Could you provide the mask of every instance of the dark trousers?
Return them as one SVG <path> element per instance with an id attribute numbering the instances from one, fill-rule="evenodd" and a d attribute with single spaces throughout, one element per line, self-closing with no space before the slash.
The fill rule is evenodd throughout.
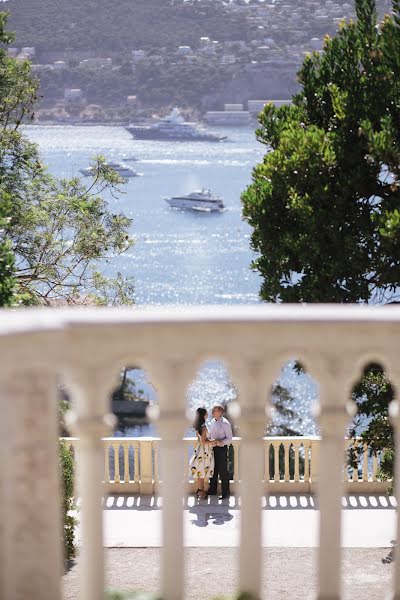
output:
<path id="1" fill-rule="evenodd" d="M 230 495 L 229 482 L 229 478 L 227 466 L 227 455 L 228 447 L 226 446 L 219 447 L 215 446 L 213 450 L 214 452 L 214 473 L 210 483 L 209 492 L 212 494 L 217 494 L 218 478 L 219 476 L 221 480 L 221 489 L 222 495 Z"/>

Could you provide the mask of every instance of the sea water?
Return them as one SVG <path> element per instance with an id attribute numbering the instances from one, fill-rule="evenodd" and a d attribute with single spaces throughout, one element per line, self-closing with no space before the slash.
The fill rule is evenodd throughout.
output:
<path id="1" fill-rule="evenodd" d="M 205 304 L 258 304 L 261 279 L 250 267 L 256 255 L 251 248 L 251 227 L 242 219 L 240 194 L 251 181 L 252 169 L 262 158 L 267 148 L 257 141 L 253 129 L 222 129 L 214 131 L 227 136 L 228 140 L 221 142 L 175 142 L 134 140 L 123 127 L 101 126 L 29 126 L 24 129 L 30 139 L 38 144 L 43 158 L 53 175 L 70 178 L 80 175 L 79 170 L 89 165 L 91 157 L 101 154 L 110 160 L 125 162 L 125 157 L 137 157 L 137 162 L 126 162 L 140 173 L 140 177 L 130 178 L 118 198 L 107 196 L 113 211 L 122 211 L 133 220 L 131 232 L 137 242 L 132 249 L 103 267 L 108 274 L 122 273 L 135 279 L 136 305 Z M 235 394 L 227 373 L 221 364 L 210 362 L 203 366 L 188 392 L 188 405 L 193 408 L 204 404 L 209 407 L 214 403 L 228 400 Z M 307 375 L 297 375 L 290 364 L 283 367 L 281 383 L 289 388 L 294 398 L 294 406 L 301 419 L 295 425 L 302 433 L 313 434 L 317 430 L 311 412 L 311 405 L 318 395 L 317 386 Z M 215 194 L 222 197 L 227 210 L 220 213 L 204 213 L 171 209 L 162 197 L 189 193 L 202 187 L 209 188 Z M 144 374 L 138 374 L 137 390 L 141 388 L 150 399 L 155 398 L 154 390 Z M 151 430 L 145 428 L 133 429 L 124 428 L 125 435 L 150 434 Z"/>

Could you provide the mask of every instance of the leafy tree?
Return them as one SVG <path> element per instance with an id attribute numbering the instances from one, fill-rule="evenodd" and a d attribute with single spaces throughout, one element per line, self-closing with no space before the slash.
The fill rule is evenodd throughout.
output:
<path id="1" fill-rule="evenodd" d="M 37 304 L 52 304 L 55 300 L 70 303 L 120 304 L 133 302 L 133 283 L 118 274 L 113 278 L 105 277 L 98 268 L 99 262 L 109 261 L 132 246 L 133 240 L 129 234 L 131 220 L 124 215 L 110 212 L 107 201 L 100 195 L 107 191 L 115 194 L 124 180 L 108 167 L 104 156 L 93 160 L 93 177 L 88 188 L 77 178 L 57 180 L 48 173 L 41 162 L 37 147 L 21 133 L 20 124 L 34 117 L 33 107 L 39 82 L 31 75 L 30 62 L 20 62 L 8 56 L 3 48 L 0 54 L 0 228 L 0 247 L 1 255 L 0 266 L 5 276 L 0 287 L 0 303 L 5 304 L 11 302 L 10 293 L 14 282 L 14 303 Z M 5 31 L 6 13 L 0 13 L 0 38 L 6 46 L 13 36 Z"/>
<path id="2" fill-rule="evenodd" d="M 357 22 L 343 23 L 335 38 L 326 38 L 322 54 L 314 53 L 306 58 L 299 73 L 302 90 L 293 99 L 293 105 L 277 109 L 269 104 L 261 114 L 258 139 L 270 148 L 263 162 L 254 169 L 253 182 L 242 196 L 244 216 L 253 227 L 252 245 L 259 255 L 253 265 L 263 277 L 261 297 L 268 301 L 366 302 L 372 299 L 382 301 L 392 296 L 400 282 L 400 249 L 398 238 L 400 229 L 399 194 L 400 134 L 400 1 L 393 1 L 393 13 L 378 28 L 374 0 L 356 0 Z"/>
<path id="3" fill-rule="evenodd" d="M 378 25 L 374 0 L 355 0 L 357 22 L 343 23 L 334 39 L 326 38 L 322 54 L 314 53 L 306 58 L 299 73 L 302 88 L 290 106 L 278 109 L 268 105 L 260 116 L 259 140 L 269 146 L 269 151 L 253 172 L 253 182 L 242 196 L 244 216 L 253 227 L 252 245 L 259 255 L 252 265 L 263 277 L 261 296 L 265 301 L 302 302 L 389 302 L 397 296 L 400 279 L 400 181 L 400 1 L 393 0 L 393 14 Z M 361 382 L 354 390 L 353 397 L 358 406 L 358 417 L 352 429 L 353 434 L 364 419 L 363 438 L 370 443 L 374 452 L 384 448 L 389 449 L 382 464 L 383 471 L 390 476 L 393 436 L 386 412 L 392 394 L 387 377 L 377 366 L 368 366 Z"/>

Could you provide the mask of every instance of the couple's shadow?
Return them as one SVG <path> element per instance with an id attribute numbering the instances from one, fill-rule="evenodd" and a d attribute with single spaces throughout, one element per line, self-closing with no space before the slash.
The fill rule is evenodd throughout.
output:
<path id="1" fill-rule="evenodd" d="M 197 520 L 191 520 L 192 524 L 198 527 L 207 527 L 210 522 L 214 525 L 222 525 L 232 520 L 234 516 L 229 511 L 229 507 L 222 505 L 202 504 L 198 504 L 190 508 L 188 512 L 196 516 Z"/>

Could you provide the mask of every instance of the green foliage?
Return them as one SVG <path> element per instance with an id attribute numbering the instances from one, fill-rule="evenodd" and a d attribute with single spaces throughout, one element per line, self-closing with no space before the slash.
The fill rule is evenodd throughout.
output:
<path id="1" fill-rule="evenodd" d="M 388 416 L 388 406 L 394 398 L 394 392 L 387 375 L 380 365 L 372 364 L 366 367 L 361 381 L 353 388 L 352 399 L 356 404 L 358 411 L 349 433 L 351 438 L 359 434 L 363 442 L 367 443 L 372 454 L 383 453 L 380 466 L 380 476 L 385 479 L 393 478 L 394 438 L 394 432 Z"/>
<path id="2" fill-rule="evenodd" d="M 299 80 L 302 88 L 290 107 L 276 108 L 268 105 L 261 115 L 258 137 L 269 149 L 263 160 L 253 171 L 253 182 L 242 195 L 244 216 L 253 227 L 252 246 L 259 255 L 252 265 L 263 277 L 261 296 L 266 301 L 303 302 L 366 302 L 372 298 L 381 302 L 391 296 L 400 282 L 399 210 L 400 118 L 400 32 L 396 20 L 400 18 L 396 2 L 393 17 L 387 17 L 378 28 L 373 0 L 358 0 L 356 4 L 358 21 L 344 24 L 334 38 L 326 38 L 322 54 L 314 53 L 306 58 L 299 73 Z"/>
<path id="3" fill-rule="evenodd" d="M 59 464 L 62 481 L 63 495 L 63 528 L 62 541 L 64 549 L 64 557 L 67 562 L 75 557 L 75 528 L 77 521 L 71 514 L 73 507 L 74 481 L 74 461 L 72 453 L 64 441 L 60 438 L 59 443 Z"/>
<path id="4" fill-rule="evenodd" d="M 133 284 L 118 273 L 115 277 L 106 277 L 99 267 L 101 261 L 102 266 L 131 247 L 134 242 L 129 232 L 132 221 L 123 214 L 111 212 L 103 196 L 105 192 L 120 193 L 119 185 L 125 182 L 118 174 L 107 166 L 106 159 L 100 156 L 93 159 L 93 177 L 88 188 L 77 178 L 57 180 L 48 173 L 41 162 L 38 150 L 20 131 L 21 123 L 32 117 L 38 82 L 31 74 L 29 62 L 19 62 L 5 54 L 4 48 L 0 53 L 0 142 L 0 196 L 1 200 L 0 227 L 0 267 L 6 276 L 0 287 L 0 304 L 10 303 L 10 292 L 14 292 L 13 304 L 50 304 L 56 301 L 70 304 L 85 303 L 105 305 L 129 304 L 133 302 Z M 5 13 L 0 13 L 0 38 L 5 45 L 13 37 L 4 31 L 6 20 Z"/>
<path id="5" fill-rule="evenodd" d="M 385 302 L 394 298 L 400 283 L 400 2 L 393 1 L 393 13 L 378 26 L 374 0 L 356 0 L 357 22 L 343 23 L 335 38 L 326 38 L 322 54 L 314 53 L 306 58 L 299 73 L 299 80 L 302 88 L 291 106 L 277 109 L 269 104 L 261 114 L 258 138 L 269 147 L 262 163 L 253 170 L 253 182 L 242 196 L 244 215 L 253 228 L 252 245 L 259 255 L 252 265 L 263 277 L 261 297 L 268 302 Z M 385 449 L 381 469 L 384 476 L 391 477 L 393 467 L 393 434 L 388 418 L 387 409 L 392 393 L 387 377 L 380 367 L 373 365 L 366 369 L 363 379 L 352 394 L 359 410 L 352 433 L 363 429 L 362 437 L 375 452 Z"/>

